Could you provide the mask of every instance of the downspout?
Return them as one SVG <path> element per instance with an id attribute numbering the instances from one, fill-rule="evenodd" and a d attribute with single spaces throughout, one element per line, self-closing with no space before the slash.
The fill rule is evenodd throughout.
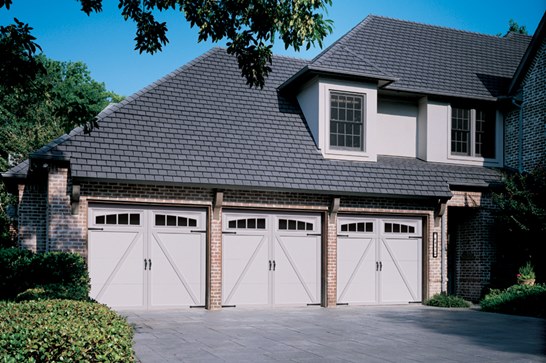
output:
<path id="1" fill-rule="evenodd" d="M 445 212 L 441 217 L 441 291 L 442 293 L 446 293 L 446 273 L 445 269 L 446 263 L 445 258 L 446 260 L 446 241 L 447 237 L 446 224 L 446 219 Z"/>
<path id="2" fill-rule="evenodd" d="M 441 218 L 440 228 L 441 248 L 440 246 L 441 251 L 440 255 L 441 269 L 441 292 L 445 294 L 446 290 L 447 283 L 446 285 L 446 264 L 447 240 L 446 217 L 447 201 L 440 201 L 440 206 L 438 214 Z"/>
<path id="3" fill-rule="evenodd" d="M 523 106 L 523 100 L 517 100 L 521 102 L 518 104 L 516 100 L 516 96 L 511 99 L 513 105 L 517 107 L 519 110 L 518 134 L 518 172 L 521 173 L 523 172 Z"/>

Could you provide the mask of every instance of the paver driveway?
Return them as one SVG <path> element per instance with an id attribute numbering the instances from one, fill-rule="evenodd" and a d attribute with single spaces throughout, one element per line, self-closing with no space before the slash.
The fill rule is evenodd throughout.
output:
<path id="1" fill-rule="evenodd" d="M 237 308 L 211 312 L 197 309 L 139 312 L 122 312 L 135 327 L 135 349 L 138 359 L 143 362 L 259 362 L 282 361 L 311 362 L 546 362 L 546 321 L 541 319 L 486 313 L 469 310 L 441 309 L 415 305 L 390 307 L 341 307 L 330 309 L 316 307 L 261 309 Z"/>

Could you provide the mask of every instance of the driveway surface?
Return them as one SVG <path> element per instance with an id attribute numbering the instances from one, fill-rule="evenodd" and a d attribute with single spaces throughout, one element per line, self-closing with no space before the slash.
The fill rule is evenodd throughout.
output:
<path id="1" fill-rule="evenodd" d="M 122 312 L 135 327 L 135 350 L 138 361 L 147 362 L 322 362 L 546 362 L 546 320 L 466 310 L 432 308 L 418 305 L 384 307 L 342 306 L 332 309 L 315 307 L 281 308 L 228 308 L 214 312 L 198 309 L 170 310 L 139 312 Z"/>

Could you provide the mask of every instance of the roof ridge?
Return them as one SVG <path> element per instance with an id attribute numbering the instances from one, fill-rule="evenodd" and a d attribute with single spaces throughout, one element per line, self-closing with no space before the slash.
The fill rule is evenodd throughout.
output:
<path id="1" fill-rule="evenodd" d="M 177 68 L 173 71 L 167 74 L 156 81 L 127 97 L 118 103 L 112 103 L 107 106 L 100 112 L 95 117 L 98 122 L 115 112 L 126 105 L 170 79 L 176 76 L 199 62 L 203 59 L 222 49 L 221 47 L 214 47 L 187 63 Z M 64 134 L 48 143 L 44 146 L 31 153 L 32 158 L 41 154 L 45 154 L 74 136 L 82 133 L 86 130 L 81 126 L 77 126 L 67 134 Z"/>
<path id="2" fill-rule="evenodd" d="M 144 94 L 147 93 L 162 84 L 178 75 L 182 72 L 195 65 L 201 61 L 205 58 L 223 49 L 220 47 L 214 47 L 187 63 L 177 68 L 164 76 L 127 97 L 120 102 L 106 108 L 97 115 L 97 122 L 117 111 L 121 108 L 130 103 Z"/>
<path id="3" fill-rule="evenodd" d="M 340 47 L 350 53 L 357 58 L 365 62 L 370 66 L 374 68 L 379 72 L 385 76 L 394 77 L 393 75 L 383 70 L 370 61 L 351 50 L 351 48 L 346 45 L 342 44 L 341 43 Z"/>
<path id="4" fill-rule="evenodd" d="M 320 53 L 312 59 L 310 63 L 313 63 L 328 52 L 329 51 L 338 45 L 343 43 L 345 39 L 353 35 L 354 31 L 355 33 L 358 27 L 359 28 L 365 24 L 372 18 L 374 17 L 373 15 L 369 15 L 357 24 L 351 29 L 326 48 Z"/>
<path id="5" fill-rule="evenodd" d="M 392 17 L 371 14 L 367 17 L 391 20 L 397 21 L 402 23 L 418 25 L 430 27 L 447 30 L 470 34 L 483 36 L 492 38 L 497 39 L 507 39 L 506 36 L 500 36 L 489 34 L 482 33 L 474 31 L 465 30 L 452 27 L 431 24 L 422 22 L 407 20 L 400 19 Z M 531 38 L 531 36 L 521 34 L 525 37 Z"/>

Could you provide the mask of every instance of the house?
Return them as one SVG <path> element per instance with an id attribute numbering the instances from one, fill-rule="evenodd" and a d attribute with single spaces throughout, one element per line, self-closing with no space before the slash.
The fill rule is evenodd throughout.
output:
<path id="1" fill-rule="evenodd" d="M 240 75 L 236 60 L 217 47 L 98 115 L 100 128 L 87 135 L 79 128 L 32 153 L 29 160 L 2 175 L 19 198 L 19 242 L 22 247 L 38 251 L 62 250 L 80 252 L 88 260 L 93 298 L 115 307 L 149 308 L 173 306 L 204 306 L 212 310 L 225 306 L 301 304 L 330 307 L 339 304 L 385 304 L 417 302 L 446 289 L 470 299 L 477 299 L 489 282 L 494 253 L 491 191 L 500 181 L 502 167 L 514 157 L 503 150 L 513 143 L 500 103 L 506 102 L 511 80 L 532 38 L 516 34 L 498 37 L 370 15 L 357 26 L 311 61 L 277 56 L 273 58 L 272 71 L 263 90 L 249 89 Z M 521 74 L 541 67 L 524 66 Z M 544 48 L 527 56 L 543 55 Z"/>

